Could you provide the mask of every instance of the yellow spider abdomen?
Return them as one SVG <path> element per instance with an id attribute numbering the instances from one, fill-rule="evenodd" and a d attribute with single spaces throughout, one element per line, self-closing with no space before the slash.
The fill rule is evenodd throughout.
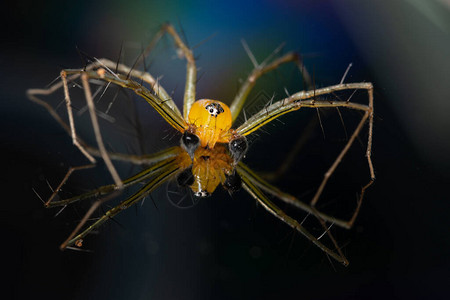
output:
<path id="1" fill-rule="evenodd" d="M 189 112 L 188 119 L 189 124 L 194 127 L 195 133 L 199 138 L 201 147 L 207 147 L 211 149 L 213 148 L 216 142 L 225 143 L 229 142 L 229 130 L 232 124 L 232 118 L 230 109 L 227 105 L 219 101 L 206 99 L 195 101 Z"/>

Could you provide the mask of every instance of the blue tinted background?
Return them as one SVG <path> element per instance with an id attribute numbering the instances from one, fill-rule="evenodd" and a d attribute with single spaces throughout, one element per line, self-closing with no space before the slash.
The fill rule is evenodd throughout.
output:
<path id="1" fill-rule="evenodd" d="M 17 2 L 2 10 L 0 90 L 0 113 L 4 203 L 2 213 L 6 284 L 5 291 L 13 298 L 136 299 L 239 299 L 291 297 L 331 299 L 340 298 L 445 298 L 444 282 L 448 268 L 448 197 L 444 191 L 449 181 L 448 162 L 449 60 L 449 8 L 440 1 L 409 1 L 100 1 L 93 3 L 86 1 Z M 159 202 L 157 211 L 150 202 L 120 219 L 121 226 L 104 226 L 93 255 L 58 251 L 57 247 L 81 214 L 74 209 L 72 219 L 67 216 L 53 217 L 56 212 L 43 209 L 32 188 L 45 186 L 45 180 L 55 182 L 64 175 L 67 166 L 83 160 L 70 144 L 70 140 L 44 110 L 30 103 L 24 96 L 26 88 L 44 86 L 56 77 L 61 68 L 81 66 L 75 46 L 94 56 L 115 59 L 123 41 L 146 42 L 166 20 L 182 28 L 191 46 L 215 34 L 195 50 L 203 76 L 199 83 L 198 96 L 230 101 L 236 90 L 237 79 L 245 76 L 252 66 L 239 41 L 245 38 L 259 62 L 284 41 L 286 50 L 296 50 L 304 55 L 306 66 L 314 72 L 318 86 L 337 83 L 350 62 L 354 64 L 347 81 L 372 81 L 376 88 L 376 110 L 374 160 L 378 177 L 358 220 L 359 227 L 350 233 L 349 257 L 352 263 L 348 268 L 334 267 L 302 238 L 294 238 L 294 251 L 306 251 L 306 255 L 291 254 L 289 243 L 274 238 L 284 225 L 260 213 L 253 219 L 254 203 L 248 198 L 206 202 L 189 211 L 178 210 Z M 155 62 L 155 73 L 165 75 L 169 88 L 179 93 L 184 79 L 184 64 L 175 62 L 173 68 L 166 68 Z M 157 122 L 153 129 L 158 130 L 165 123 Z M 264 254 L 256 260 L 254 251 Z M 289 90 L 295 91 L 296 87 L 285 84 Z M 92 180 L 80 177 L 79 182 Z"/>

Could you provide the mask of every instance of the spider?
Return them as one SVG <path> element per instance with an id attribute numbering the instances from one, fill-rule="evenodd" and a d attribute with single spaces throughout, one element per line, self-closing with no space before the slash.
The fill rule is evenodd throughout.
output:
<path id="1" fill-rule="evenodd" d="M 46 207 L 65 206 L 74 202 L 90 198 L 97 199 L 70 235 L 61 245 L 60 249 L 80 247 L 86 235 L 117 214 L 143 199 L 163 183 L 173 179 L 181 186 L 190 188 L 197 198 L 209 197 L 219 185 L 231 193 L 243 188 L 267 211 L 300 233 L 332 258 L 344 265 L 348 265 L 348 261 L 329 229 L 333 224 L 345 228 L 351 228 L 358 214 L 365 191 L 373 182 L 375 178 L 371 157 L 373 117 L 373 87 L 371 83 L 341 83 L 323 88 L 311 88 L 270 103 L 237 127 L 232 127 L 257 80 L 263 75 L 286 63 L 295 63 L 299 67 L 306 82 L 310 82 L 310 78 L 297 54 L 291 52 L 274 59 L 270 57 L 259 65 L 246 47 L 255 67 L 241 86 L 230 106 L 220 101 L 208 99 L 196 100 L 197 68 L 193 53 L 182 40 L 172 25 L 165 23 L 143 54 L 143 58 L 166 33 L 172 38 L 179 54 L 187 61 L 183 113 L 177 107 L 167 92 L 151 74 L 105 59 L 94 59 L 82 69 L 63 69 L 60 75 L 61 80 L 45 89 L 31 89 L 26 92 L 31 100 L 45 107 L 56 120 L 70 135 L 74 144 L 91 163 L 81 166 L 71 167 L 59 185 L 45 203 Z M 302 108 L 343 108 L 362 111 L 361 119 L 334 162 L 328 170 L 309 204 L 305 203 L 273 186 L 242 162 L 248 148 L 247 136 L 282 115 L 296 111 Z M 133 155 L 107 152 L 103 142 L 90 86 L 93 81 L 102 82 L 107 86 L 113 84 L 132 91 L 144 99 L 175 129 L 181 133 L 180 145 L 149 155 Z M 329 179 L 367 122 L 368 136 L 366 155 L 371 180 L 361 189 L 355 210 L 349 220 L 338 219 L 317 209 L 316 205 Z M 92 167 L 96 162 L 96 157 L 102 157 L 115 183 L 76 196 L 61 200 L 56 196 L 73 172 Z M 89 145 L 77 136 L 68 86 L 80 79 L 89 112 L 97 144 L 96 148 Z M 334 249 L 327 246 L 307 230 L 296 220 L 289 216 L 270 199 L 269 195 L 294 206 L 317 218 L 333 245 Z M 138 191 L 109 210 L 89 225 L 85 226 L 93 212 L 105 201 L 115 196 L 124 188 L 145 182 Z M 53 107 L 37 96 L 49 95 L 63 88 L 68 120 L 68 124 L 61 118 Z M 322 96 L 345 90 L 365 90 L 369 99 L 366 105 L 334 97 L 324 100 Z M 123 181 L 110 160 L 124 161 L 147 166 L 144 170 Z"/>

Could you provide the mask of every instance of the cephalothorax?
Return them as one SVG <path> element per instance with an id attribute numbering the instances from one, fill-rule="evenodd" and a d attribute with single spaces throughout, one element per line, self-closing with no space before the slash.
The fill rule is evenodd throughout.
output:
<path id="1" fill-rule="evenodd" d="M 187 62 L 186 80 L 182 113 L 157 79 L 148 73 L 105 59 L 93 59 L 84 69 L 66 69 L 61 72 L 61 81 L 45 89 L 27 90 L 28 98 L 46 108 L 71 136 L 74 144 L 90 161 L 90 165 L 71 168 L 45 204 L 47 207 L 62 206 L 88 198 L 98 198 L 72 233 L 62 245 L 62 249 L 75 245 L 79 246 L 88 233 L 119 213 L 142 199 L 163 183 L 173 179 L 181 186 L 189 187 L 197 197 L 209 197 L 220 184 L 231 193 L 242 187 L 269 212 L 299 232 L 330 256 L 346 266 L 348 262 L 329 229 L 333 225 L 348 228 L 352 226 L 358 213 L 365 190 L 371 185 L 375 177 L 371 159 L 373 112 L 373 88 L 371 83 L 344 83 L 317 89 L 312 86 L 310 78 L 297 54 L 289 53 L 259 64 L 248 50 L 255 68 L 241 86 L 230 107 L 220 101 L 205 99 L 195 101 L 197 74 L 196 63 L 192 52 L 185 44 L 171 25 L 165 24 L 144 53 L 148 53 L 165 32 L 172 37 L 176 46 Z M 271 185 L 242 162 L 248 147 L 246 136 L 284 114 L 295 111 L 301 108 L 347 108 L 362 112 L 361 119 L 338 156 L 325 175 L 311 202 L 307 204 Z M 103 142 L 90 85 L 104 83 L 105 88 L 112 84 L 131 90 L 144 99 L 175 129 L 181 133 L 180 146 L 172 147 L 158 153 L 147 155 L 136 155 L 107 152 Z M 336 218 L 316 209 L 316 205 L 327 182 L 363 128 L 368 121 L 368 138 L 366 151 L 370 180 L 362 189 L 352 216 L 348 221 Z M 290 61 L 297 64 L 308 89 L 272 102 L 237 127 L 233 126 L 258 78 Z M 56 200 L 56 196 L 73 171 L 90 167 L 96 162 L 95 156 L 102 157 L 115 183 L 68 199 Z M 83 88 L 98 147 L 88 146 L 76 133 L 68 84 Z M 297 221 L 286 214 L 266 196 L 272 196 L 301 209 L 318 219 L 325 233 L 318 237 L 314 236 Z M 139 182 L 145 183 L 138 191 L 108 211 L 88 226 L 84 227 L 95 210 L 114 193 Z M 48 103 L 40 99 L 37 95 L 49 95 L 62 88 L 64 92 L 68 119 L 68 125 Z M 111 160 L 120 160 L 147 166 L 144 170 L 122 181 Z M 368 96 L 368 104 L 353 103 L 348 99 L 333 98 L 334 92 L 365 90 Z M 328 235 L 330 245 L 326 245 L 320 238 Z M 322 95 L 329 95 L 328 99 L 323 100 Z"/>

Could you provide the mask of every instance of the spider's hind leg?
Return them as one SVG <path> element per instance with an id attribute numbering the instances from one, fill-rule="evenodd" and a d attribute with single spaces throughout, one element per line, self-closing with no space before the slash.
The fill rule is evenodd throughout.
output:
<path id="1" fill-rule="evenodd" d="M 296 220 L 289 216 L 269 199 L 258 186 L 261 185 L 261 181 L 248 167 L 241 163 L 239 163 L 236 169 L 242 180 L 243 188 L 255 199 L 269 212 L 282 221 L 300 233 L 313 243 L 328 255 L 345 266 L 348 265 L 348 261 L 342 252 L 335 239 L 331 233 L 330 229 L 333 223 L 327 227 L 327 225 L 319 216 L 318 219 L 324 229 L 324 233 L 317 237 L 312 234 L 303 226 L 303 222 L 300 223 Z M 335 250 L 333 250 L 322 242 L 321 239 L 325 234 L 328 236 Z M 314 214 L 312 210 L 308 211 Z"/>
<path id="2" fill-rule="evenodd" d="M 115 216 L 122 211 L 128 208 L 141 200 L 162 184 L 174 176 L 179 170 L 179 166 L 175 158 L 171 157 L 164 160 L 152 167 L 130 178 L 130 184 L 134 184 L 134 182 L 143 180 L 152 175 L 156 175 L 140 189 L 130 197 L 122 201 L 117 205 L 109 210 L 102 216 L 82 231 L 81 231 L 83 227 L 90 218 L 93 213 L 99 208 L 102 203 L 116 196 L 119 191 L 115 191 L 108 195 L 95 201 L 88 211 L 67 239 L 62 244 L 59 248 L 64 249 L 78 243 L 83 240 L 83 238 L 93 230 L 97 228 L 104 223 Z"/>

